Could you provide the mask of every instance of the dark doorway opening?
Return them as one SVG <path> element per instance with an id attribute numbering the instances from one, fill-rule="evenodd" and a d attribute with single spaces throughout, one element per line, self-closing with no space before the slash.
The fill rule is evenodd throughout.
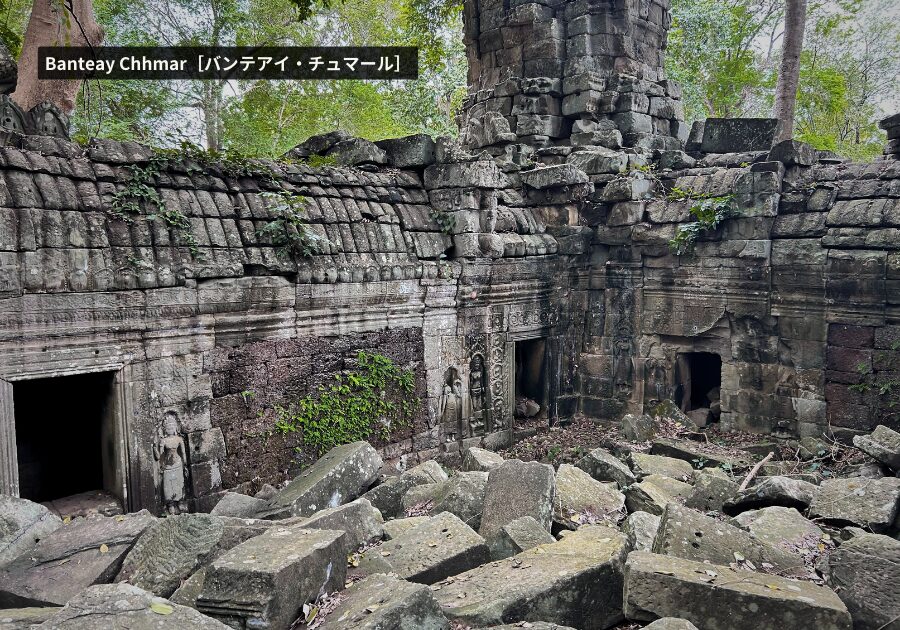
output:
<path id="1" fill-rule="evenodd" d="M 515 415 L 519 417 L 547 417 L 549 391 L 546 371 L 546 338 L 541 338 L 518 341 L 515 344 Z"/>
<path id="2" fill-rule="evenodd" d="M 117 482 L 122 473 L 117 454 L 113 403 L 114 373 L 93 373 L 72 376 L 27 380 L 14 383 L 13 393 L 20 496 L 38 502 L 46 502 L 90 491 L 105 490 L 121 498 Z"/>
<path id="3" fill-rule="evenodd" d="M 701 426 L 707 422 L 718 421 L 720 414 L 721 371 L 722 367 L 721 357 L 717 354 L 705 352 L 679 354 L 676 369 L 676 403 Z M 703 410 L 708 410 L 708 415 Z"/>

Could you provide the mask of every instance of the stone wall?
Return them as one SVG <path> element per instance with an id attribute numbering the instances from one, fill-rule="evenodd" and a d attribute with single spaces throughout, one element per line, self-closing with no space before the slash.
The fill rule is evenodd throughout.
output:
<path id="1" fill-rule="evenodd" d="M 273 406 L 289 404 L 352 365 L 357 350 L 376 350 L 414 371 L 422 405 L 413 425 L 378 446 L 397 469 L 434 456 L 456 457 L 467 444 L 502 445 L 535 426 L 516 417 L 517 349 L 540 347 L 541 424 L 583 415 L 610 420 L 684 394 L 691 357 L 700 352 L 721 362 L 715 417 L 723 428 L 779 435 L 846 434 L 900 421 L 885 389 L 900 372 L 900 161 L 852 164 L 793 142 L 772 146 L 777 120 L 710 120 L 695 126 L 685 145 L 677 89 L 660 71 L 669 11 L 663 3 L 559 1 L 466 4 L 466 39 L 473 73 L 462 144 L 418 136 L 375 144 L 336 133 L 313 138 L 291 152 L 298 159 L 323 154 L 341 165 L 316 168 L 293 162 L 233 164 L 164 159 L 139 144 L 96 141 L 85 147 L 53 137 L 4 133 L 0 161 L 0 488 L 16 494 L 15 382 L 91 372 L 111 372 L 109 452 L 112 490 L 132 509 L 164 507 L 158 449 L 170 431 L 184 442 L 185 508 L 207 509 L 228 486 L 247 490 L 286 479 L 303 463 L 292 440 L 273 431 Z M 260 231 L 278 217 L 272 191 L 304 197 L 307 229 L 326 245 L 312 256 L 288 255 Z M 670 244 L 700 199 L 728 198 L 735 215 L 701 236 L 693 252 L 675 255 Z M 139 168 L 157 164 L 148 184 L 165 206 L 143 202 L 140 215 L 124 221 L 115 204 Z M 187 217 L 189 228 L 170 227 L 160 210 Z"/>

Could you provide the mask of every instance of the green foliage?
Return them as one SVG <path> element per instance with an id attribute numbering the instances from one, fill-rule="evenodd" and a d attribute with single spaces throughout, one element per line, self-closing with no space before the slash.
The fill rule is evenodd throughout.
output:
<path id="1" fill-rule="evenodd" d="M 885 407 L 892 410 L 896 409 L 900 410 L 900 379 L 891 376 L 887 373 L 876 373 L 868 362 L 861 362 L 855 367 L 862 380 L 858 383 L 849 386 L 848 390 L 861 394 L 873 393 L 884 400 Z M 900 340 L 891 344 L 890 351 L 895 352 L 900 351 Z M 881 351 L 874 357 L 879 360 L 884 360 L 888 357 L 885 352 Z"/>
<path id="2" fill-rule="evenodd" d="M 414 397 L 415 377 L 411 370 L 399 368 L 390 358 L 380 354 L 360 351 L 357 356 L 357 368 L 335 376 L 332 385 L 319 387 L 317 396 L 307 395 L 286 408 L 277 405 L 275 427 L 284 434 L 298 433 L 304 446 L 312 448 L 320 455 L 337 445 L 368 439 L 375 435 L 386 442 L 398 430 L 412 425 L 418 402 Z"/>
<path id="3" fill-rule="evenodd" d="M 153 185 L 155 178 L 167 165 L 167 157 L 155 156 L 145 164 L 131 164 L 126 167 L 130 172 L 130 176 L 122 189 L 116 191 L 112 197 L 112 213 L 123 221 L 130 223 L 142 214 L 147 221 L 161 220 L 174 231 L 181 243 L 189 248 L 191 255 L 194 259 L 201 259 L 199 243 L 193 231 L 189 219 L 176 209 L 168 209 Z"/>
<path id="4" fill-rule="evenodd" d="M 327 251 L 329 243 L 327 239 L 310 231 L 303 216 L 307 201 L 304 197 L 283 191 L 261 193 L 275 218 L 257 231 L 257 236 L 270 241 L 277 249 L 278 255 L 283 256 L 293 255 L 307 257 Z"/>
<path id="5" fill-rule="evenodd" d="M 455 216 L 443 211 L 436 209 L 432 209 L 430 215 L 433 220 L 439 225 L 441 230 L 444 234 L 453 235 L 456 224 L 456 220 Z"/>
<path id="6" fill-rule="evenodd" d="M 730 195 L 707 197 L 698 200 L 690 209 L 691 214 L 698 220 L 679 226 L 675 237 L 669 241 L 670 250 L 677 255 L 682 255 L 692 252 L 699 237 L 705 233 L 714 230 L 726 219 L 735 216 L 736 212 L 732 206 L 733 197 Z"/>

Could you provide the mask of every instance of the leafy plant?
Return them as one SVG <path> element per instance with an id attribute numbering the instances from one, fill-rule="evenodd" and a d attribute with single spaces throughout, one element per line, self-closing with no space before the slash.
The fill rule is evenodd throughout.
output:
<path id="1" fill-rule="evenodd" d="M 414 398 L 415 376 L 411 370 L 398 367 L 390 358 L 380 354 L 361 351 L 357 356 L 357 368 L 337 375 L 331 385 L 319 387 L 317 395 L 307 395 L 286 408 L 275 406 L 275 427 L 285 434 L 298 433 L 304 445 L 313 448 L 320 455 L 335 446 L 369 438 L 374 434 L 386 442 L 397 429 L 411 426 L 419 402 Z"/>
<path id="2" fill-rule="evenodd" d="M 257 236 L 269 240 L 277 249 L 277 254 L 281 256 L 295 255 L 307 257 L 327 251 L 330 242 L 325 238 L 309 230 L 307 223 L 303 216 L 307 199 L 301 196 L 283 191 L 261 193 L 275 218 L 257 230 Z"/>
<path id="3" fill-rule="evenodd" d="M 446 212 L 436 209 L 432 209 L 430 216 L 439 226 L 442 232 L 448 235 L 452 235 L 456 226 L 456 217 Z"/>
<path id="4" fill-rule="evenodd" d="M 679 226 L 675 237 L 669 241 L 670 250 L 677 255 L 681 255 L 692 252 L 699 237 L 705 233 L 714 230 L 726 219 L 735 216 L 736 212 L 732 205 L 732 195 L 714 197 L 708 197 L 698 200 L 690 209 L 690 213 L 698 220 Z"/>

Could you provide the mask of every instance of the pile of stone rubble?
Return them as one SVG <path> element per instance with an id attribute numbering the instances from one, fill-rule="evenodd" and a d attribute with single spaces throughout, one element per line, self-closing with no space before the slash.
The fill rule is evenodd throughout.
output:
<path id="1" fill-rule="evenodd" d="M 659 439 L 648 452 L 597 448 L 572 465 L 505 460 L 494 452 L 470 447 L 458 471 L 449 473 L 433 460 L 389 477 L 376 450 L 364 441 L 337 447 L 279 491 L 270 488 L 256 497 L 227 492 L 210 514 L 187 514 L 157 518 L 146 512 L 61 520 L 41 505 L 13 497 L 0 497 L 0 628 L 210 628 L 431 629 L 507 627 L 600 629 L 618 626 L 676 630 L 900 629 L 900 477 L 900 434 L 881 425 L 873 433 L 855 438 L 855 445 L 872 459 L 851 477 L 814 479 L 773 475 L 779 461 L 753 467 L 762 458 L 757 447 L 731 459 L 709 456 L 697 470 L 699 443 Z M 626 433 L 651 420 L 626 416 Z"/>

